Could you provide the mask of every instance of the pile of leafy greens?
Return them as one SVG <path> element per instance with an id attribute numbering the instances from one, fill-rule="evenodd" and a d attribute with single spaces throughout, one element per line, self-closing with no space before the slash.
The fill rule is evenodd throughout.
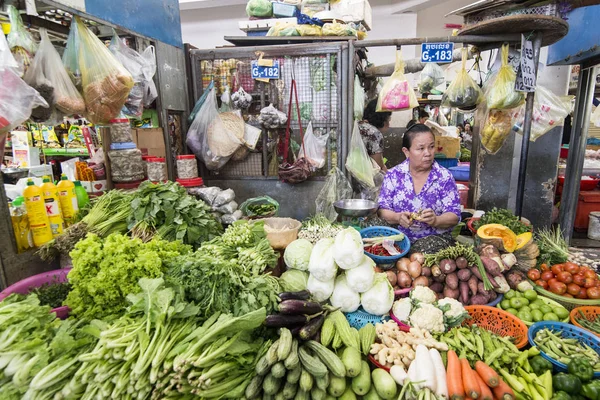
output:
<path id="1" fill-rule="evenodd" d="M 479 220 L 475 221 L 473 225 L 477 229 L 481 226 L 488 224 L 500 224 L 505 226 L 512 230 L 517 235 L 531 231 L 531 227 L 525 224 L 509 210 L 494 207 L 483 215 Z"/>

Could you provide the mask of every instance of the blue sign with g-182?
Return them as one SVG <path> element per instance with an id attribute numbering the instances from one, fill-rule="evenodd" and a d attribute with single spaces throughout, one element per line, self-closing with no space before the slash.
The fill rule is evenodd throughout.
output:
<path id="1" fill-rule="evenodd" d="M 453 55 L 453 51 L 454 43 L 450 42 L 443 43 L 422 43 L 421 62 L 426 63 L 448 63 L 452 62 Z"/>
<path id="2" fill-rule="evenodd" d="M 273 60 L 273 66 L 262 66 L 258 65 L 258 60 L 251 60 L 251 75 L 252 79 L 279 79 L 280 73 L 280 67 L 279 60 Z"/>

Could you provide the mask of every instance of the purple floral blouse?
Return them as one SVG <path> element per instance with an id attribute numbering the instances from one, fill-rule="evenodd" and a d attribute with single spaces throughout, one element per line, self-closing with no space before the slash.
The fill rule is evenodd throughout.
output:
<path id="1" fill-rule="evenodd" d="M 398 212 L 416 212 L 430 208 L 438 215 L 449 212 L 454 213 L 460 218 L 461 214 L 459 193 L 454 179 L 449 170 L 434 162 L 430 173 L 425 184 L 419 194 L 415 194 L 413 181 L 409 171 L 409 164 L 407 160 L 388 171 L 384 179 L 378 201 L 380 208 Z M 399 226 L 398 229 L 407 235 L 409 239 L 413 240 L 432 235 L 445 233 L 451 231 L 451 228 L 445 229 L 437 229 L 419 221 L 415 221 L 408 229 Z"/>

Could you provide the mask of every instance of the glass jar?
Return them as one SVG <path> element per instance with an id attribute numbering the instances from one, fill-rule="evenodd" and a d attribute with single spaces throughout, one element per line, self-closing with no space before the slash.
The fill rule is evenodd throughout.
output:
<path id="1" fill-rule="evenodd" d="M 144 171 L 141 151 L 137 149 L 134 143 L 131 142 L 127 143 L 115 143 L 111 144 L 111 150 L 108 151 L 108 155 L 111 165 L 112 180 L 115 182 L 129 182 L 143 180 L 144 178 Z"/>
<path id="2" fill-rule="evenodd" d="M 133 142 L 131 131 L 130 123 L 127 118 L 119 118 L 110 120 L 108 127 L 110 131 L 110 137 L 112 143 L 126 143 Z"/>
<path id="3" fill-rule="evenodd" d="M 195 155 L 178 155 L 177 158 L 177 174 L 179 179 L 192 179 L 198 177 L 198 172 L 197 163 Z"/>
<path id="4" fill-rule="evenodd" d="M 165 158 L 159 157 L 154 157 L 147 160 L 147 172 L 148 180 L 154 182 L 167 181 L 166 162 Z"/>

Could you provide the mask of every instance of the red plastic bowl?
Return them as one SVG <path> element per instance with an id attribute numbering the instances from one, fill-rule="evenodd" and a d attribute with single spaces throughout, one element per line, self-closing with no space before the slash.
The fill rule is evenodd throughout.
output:
<path id="1" fill-rule="evenodd" d="M 35 275 L 24 279 L 8 287 L 0 293 L 0 301 L 1 301 L 13 293 L 22 294 L 28 294 L 32 288 L 36 288 L 48 283 L 60 283 L 67 282 L 67 276 L 71 269 L 72 268 L 65 268 L 63 269 L 55 270 Z M 61 319 L 66 319 L 69 314 L 69 308 L 66 306 L 56 307 L 50 311 L 56 313 L 57 317 Z"/>
<path id="2" fill-rule="evenodd" d="M 597 187 L 599 182 L 600 182 L 600 179 L 592 179 L 588 180 L 581 180 L 580 183 L 580 191 L 588 191 L 593 190 Z M 561 175 L 562 176 L 558 176 L 558 179 L 559 185 L 564 186 L 565 178 L 565 177 Z"/>

